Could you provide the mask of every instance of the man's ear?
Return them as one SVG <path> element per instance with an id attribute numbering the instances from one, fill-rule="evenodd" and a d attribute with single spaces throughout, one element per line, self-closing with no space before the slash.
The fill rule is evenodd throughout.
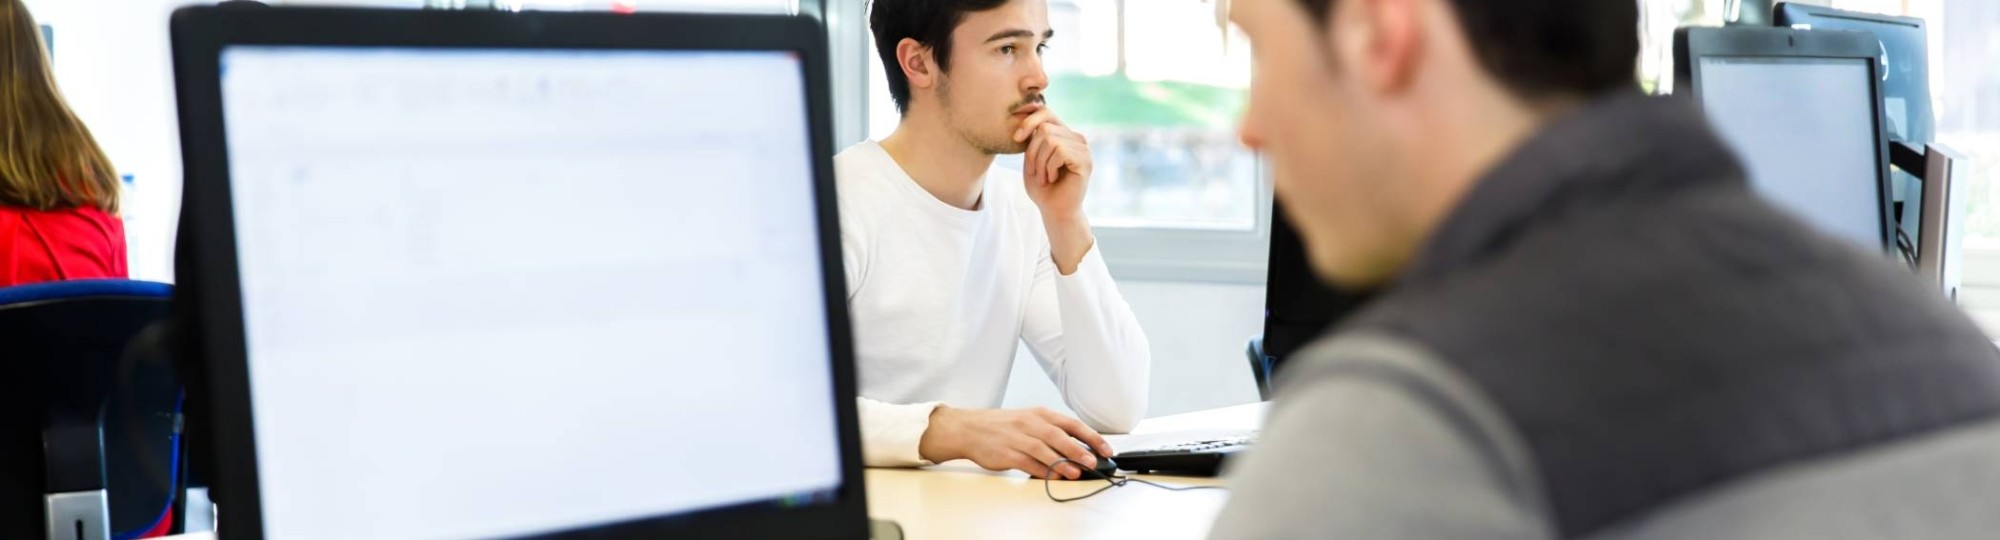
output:
<path id="1" fill-rule="evenodd" d="M 1351 0 L 1338 3 L 1328 33 L 1340 62 L 1349 66 L 1349 72 L 1361 78 L 1369 89 L 1385 93 L 1396 93 L 1406 89 L 1412 84 L 1424 55 L 1427 30 L 1424 26 L 1426 3 L 1433 0 Z"/>
<path id="2" fill-rule="evenodd" d="M 932 49 L 923 45 L 911 38 L 904 38 L 897 44 L 896 56 L 910 87 L 928 89 L 934 85 L 936 69 Z"/>

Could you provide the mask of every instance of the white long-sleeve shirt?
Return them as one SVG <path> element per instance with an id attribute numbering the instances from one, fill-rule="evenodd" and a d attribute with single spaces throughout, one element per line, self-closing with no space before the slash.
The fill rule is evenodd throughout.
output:
<path id="1" fill-rule="evenodd" d="M 940 201 L 909 177 L 878 143 L 870 141 L 843 150 L 835 159 L 843 251 L 857 357 L 864 462 L 871 467 L 924 465 L 917 446 L 937 404 L 969 408 L 995 408 L 1002 403 L 1018 343 L 1024 341 L 1078 418 L 1099 432 L 1128 432 L 1142 417 L 1147 405 L 1151 355 L 1146 338 L 1094 245 L 1070 275 L 1060 275 L 1050 255 L 1049 242 L 1036 205 L 1028 198 L 1021 173 L 996 167 L 988 173 L 978 209 L 964 210 Z"/>

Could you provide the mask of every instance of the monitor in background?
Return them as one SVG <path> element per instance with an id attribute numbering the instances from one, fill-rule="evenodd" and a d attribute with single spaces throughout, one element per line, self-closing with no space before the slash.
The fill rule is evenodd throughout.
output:
<path id="1" fill-rule="evenodd" d="M 1274 201 L 1268 270 L 1265 326 L 1262 343 L 1263 353 L 1270 363 L 1269 375 L 1275 375 L 1292 355 L 1318 337 L 1334 323 L 1357 309 L 1364 300 L 1362 296 L 1339 291 L 1322 283 L 1310 266 L 1308 256 L 1296 231 L 1291 225 L 1280 203 Z M 1259 381 L 1260 387 L 1268 381 Z"/>
<path id="2" fill-rule="evenodd" d="M 39 27 L 46 52 L 50 60 L 53 60 L 55 50 L 54 31 L 52 26 L 44 24 Z"/>
<path id="3" fill-rule="evenodd" d="M 1747 169 L 1751 185 L 1763 196 L 1830 234 L 1872 249 L 1891 249 L 1895 241 L 1889 203 L 1887 145 L 1879 111 L 1877 58 L 1881 49 L 1872 36 L 1853 32 L 1804 31 L 1765 27 L 1685 28 L 1676 33 L 1676 66 L 1680 92 L 1697 100 L 1726 143 L 1733 147 Z"/>
<path id="4" fill-rule="evenodd" d="M 1862 31 L 1873 34 L 1880 43 L 1881 90 L 1886 128 L 1892 141 L 1907 143 L 1919 150 L 1934 140 L 1934 120 L 1928 74 L 1927 31 L 1923 19 L 1865 13 L 1794 3 L 1780 3 L 1775 10 L 1774 25 L 1804 30 Z M 1908 172 L 1897 169 L 1893 175 L 1892 191 L 1901 229 L 1911 237 L 1919 237 L 1917 205 L 1922 198 L 1922 182 Z"/>
<path id="5" fill-rule="evenodd" d="M 391 11 L 189 9 L 174 17 L 189 201 L 208 215 L 193 238 L 201 245 L 199 310 L 210 354 L 226 511 L 220 515 L 231 538 L 485 538 L 536 536 L 865 538 L 852 369 L 832 193 L 829 111 L 819 32 L 807 18 Z"/>
<path id="6" fill-rule="evenodd" d="M 1869 32 L 1874 35 L 1880 46 L 1878 65 L 1882 82 L 1880 86 L 1889 136 L 1892 140 L 1910 143 L 1920 148 L 1934 139 L 1934 121 L 1928 75 L 1927 31 L 1923 19 L 1865 13 L 1794 3 L 1780 3 L 1776 9 L 1774 25 L 1802 30 L 1828 30 Z"/>

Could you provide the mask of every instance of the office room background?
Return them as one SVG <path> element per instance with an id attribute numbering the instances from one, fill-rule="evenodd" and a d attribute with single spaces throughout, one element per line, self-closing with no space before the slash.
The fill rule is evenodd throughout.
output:
<path id="1" fill-rule="evenodd" d="M 1246 340 L 1261 333 L 1271 193 L 1256 159 L 1236 144 L 1234 120 L 1244 101 L 1249 75 L 1248 47 L 1240 35 L 1219 25 L 1214 0 L 1049 0 L 1057 39 L 1050 53 L 1050 103 L 1091 140 L 1099 166 L 1087 202 L 1105 255 L 1154 347 L 1151 417 L 1255 401 L 1258 397 L 1243 355 Z M 181 175 L 167 39 L 167 14 L 193 0 L 25 0 L 39 20 L 53 29 L 56 75 L 74 109 L 88 123 L 120 172 L 130 176 L 125 209 L 132 278 L 172 282 L 170 258 Z M 1992 184 L 2000 165 L 2000 62 L 2000 3 L 1993 0 L 1819 0 L 1832 7 L 1920 17 L 1931 22 L 1931 63 L 1938 139 L 1971 157 L 1963 305 L 1992 333 L 2000 333 L 2000 192 Z M 494 9 L 682 10 L 812 14 L 828 22 L 835 86 L 837 147 L 888 135 L 897 120 L 866 27 L 866 0 L 271 0 L 275 4 Z M 1684 24 L 1719 24 L 1738 0 L 1643 0 L 1641 80 L 1648 88 L 1671 88 L 1673 29 Z M 1063 407 L 1059 396 L 1022 350 L 1005 405 Z"/>

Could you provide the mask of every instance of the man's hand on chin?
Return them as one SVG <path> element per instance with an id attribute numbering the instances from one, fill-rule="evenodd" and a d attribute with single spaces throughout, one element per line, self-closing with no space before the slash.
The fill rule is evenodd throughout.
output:
<path id="1" fill-rule="evenodd" d="M 1023 155 L 1023 175 L 1029 197 L 1039 208 L 1049 237 L 1052 257 L 1060 273 L 1066 275 L 1072 274 L 1094 242 L 1082 205 L 1093 166 L 1087 138 L 1063 125 L 1050 109 L 1044 107 L 1027 117 L 1014 134 L 1014 141 L 1028 141 L 1028 146 Z"/>

